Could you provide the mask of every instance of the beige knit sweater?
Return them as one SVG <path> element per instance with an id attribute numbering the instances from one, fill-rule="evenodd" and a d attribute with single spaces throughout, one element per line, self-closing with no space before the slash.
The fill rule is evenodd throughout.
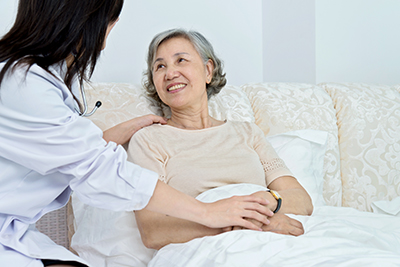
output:
<path id="1" fill-rule="evenodd" d="M 153 125 L 140 130 L 131 139 L 128 151 L 128 160 L 160 174 L 162 180 L 171 186 L 185 193 L 194 197 L 207 190 L 227 184 L 248 183 L 267 186 L 275 179 L 282 176 L 293 176 L 265 138 L 262 131 L 254 123 L 229 121 L 221 125 L 200 130 L 186 130 L 166 125 Z"/>

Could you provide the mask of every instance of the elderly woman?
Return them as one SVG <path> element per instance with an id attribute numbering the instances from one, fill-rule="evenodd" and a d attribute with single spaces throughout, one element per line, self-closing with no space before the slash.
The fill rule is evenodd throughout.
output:
<path id="1" fill-rule="evenodd" d="M 148 94 L 162 106 L 170 108 L 171 114 L 166 125 L 154 125 L 140 130 L 130 141 L 128 153 L 131 161 L 163 175 L 162 180 L 171 186 L 194 197 L 207 190 L 227 184 L 250 183 L 267 187 L 272 191 L 261 191 L 254 194 L 268 199 L 268 208 L 272 210 L 268 225 L 259 225 L 265 231 L 272 231 L 284 234 L 300 235 L 304 232 L 301 223 L 284 215 L 285 213 L 310 215 L 313 209 L 309 195 L 293 176 L 265 138 L 262 131 L 255 124 L 246 122 L 220 121 L 211 117 L 208 112 L 208 99 L 219 92 L 226 83 L 221 61 L 217 58 L 211 45 L 202 35 L 197 32 L 175 29 L 158 34 L 152 41 L 149 47 L 147 62 L 148 66 L 145 85 Z M 195 223 L 149 211 L 136 211 L 136 217 L 143 242 L 147 247 L 158 249 L 168 244 L 186 242 L 194 238 L 218 234 L 232 229 L 213 229 Z"/>

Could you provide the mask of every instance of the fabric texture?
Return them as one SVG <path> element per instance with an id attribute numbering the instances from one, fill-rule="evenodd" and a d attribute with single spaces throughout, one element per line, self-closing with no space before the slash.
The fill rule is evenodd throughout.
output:
<path id="1" fill-rule="evenodd" d="M 382 200 L 391 200 L 400 195 L 400 93 L 388 86 L 381 85 L 328 83 L 321 86 L 331 95 L 336 108 L 339 131 L 339 143 L 341 154 L 341 169 L 343 185 L 343 206 L 350 206 L 365 211 L 371 211 L 371 202 Z"/>
<path id="2" fill-rule="evenodd" d="M 276 135 L 267 137 L 267 139 L 271 144 L 280 158 L 284 161 L 286 165 L 294 175 L 298 181 L 305 189 L 310 196 L 314 207 L 326 205 L 323 195 L 323 183 L 324 179 L 323 172 L 324 162 L 328 133 L 324 131 L 321 131 L 308 129 L 306 130 L 299 130 Z"/>
<path id="3" fill-rule="evenodd" d="M 230 85 L 226 85 L 220 92 L 220 93 L 210 98 L 209 103 L 209 112 L 210 116 L 218 120 L 225 121 L 225 120 L 232 121 L 240 121 L 255 122 L 254 113 L 252 107 L 248 98 L 244 92 L 240 87 Z"/>
<path id="4" fill-rule="evenodd" d="M 219 126 L 198 130 L 186 130 L 166 125 L 153 125 L 140 130 L 131 139 L 128 151 L 128 159 L 134 163 L 158 173 L 164 177 L 163 181 L 178 190 L 194 197 L 207 190 L 227 184 L 244 182 L 267 186 L 275 179 L 282 176 L 293 176 L 271 146 L 266 140 L 261 130 L 254 123 L 229 121 Z"/>
<path id="5" fill-rule="evenodd" d="M 398 217 L 359 211 L 353 208 L 341 207 L 321 206 L 316 208 L 311 216 L 289 215 L 304 225 L 305 234 L 298 236 L 284 235 L 271 232 L 263 232 L 248 230 L 240 230 L 224 233 L 219 235 L 197 238 L 185 243 L 168 245 L 159 250 L 149 263 L 148 267 L 169 266 L 193 267 L 198 266 L 254 266 L 258 267 L 269 266 L 307 267 L 312 266 L 398 266 L 400 259 L 400 218 Z M 249 194 L 259 190 L 259 186 L 238 184 L 220 187 L 210 190 L 198 196 L 198 200 L 210 202 L 234 195 L 238 192 Z"/>
<path id="6" fill-rule="evenodd" d="M 324 177 L 323 194 L 327 205 L 336 206 L 341 206 L 342 194 L 341 190 L 342 186 L 340 171 L 340 156 L 338 142 L 338 132 L 336 122 L 336 115 L 332 100 L 328 94 L 319 86 L 309 84 L 289 83 L 266 83 L 262 84 L 246 84 L 241 87 L 247 95 L 254 111 L 256 124 L 263 130 L 264 134 L 268 136 L 296 130 L 312 129 L 316 130 L 320 130 L 328 132 L 328 137 L 327 148 L 324 161 Z"/>
<path id="7" fill-rule="evenodd" d="M 395 216 L 400 217 L 400 196 L 395 198 L 390 201 L 384 201 L 384 200 L 373 202 L 371 206 L 373 210 L 374 213 L 378 213 L 391 215 Z"/>
<path id="8" fill-rule="evenodd" d="M 152 114 L 161 115 L 162 113 L 161 108 L 156 105 L 151 99 L 146 96 L 142 87 L 138 85 L 123 83 L 94 83 L 90 84 L 85 84 L 85 89 L 88 101 L 88 108 L 91 109 L 97 101 L 101 101 L 102 105 L 89 119 L 97 125 L 103 131 L 127 120 L 143 115 Z"/>

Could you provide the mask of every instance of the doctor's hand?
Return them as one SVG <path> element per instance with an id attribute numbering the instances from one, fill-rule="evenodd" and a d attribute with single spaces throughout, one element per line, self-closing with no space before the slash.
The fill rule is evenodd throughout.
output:
<path id="1" fill-rule="evenodd" d="M 213 217 L 212 224 L 201 222 L 200 223 L 213 228 L 216 227 L 222 227 L 223 231 L 227 231 L 227 229 L 232 229 L 228 226 L 244 227 L 243 228 L 262 231 L 261 226 L 265 224 L 269 224 L 268 216 L 273 216 L 273 213 L 269 209 L 265 207 L 269 202 L 265 199 L 254 196 L 235 196 L 230 198 L 217 201 L 212 203 L 208 203 L 208 209 L 209 217 Z"/>
<path id="2" fill-rule="evenodd" d="M 134 133 L 143 128 L 151 125 L 157 123 L 166 124 L 167 122 L 165 118 L 159 116 L 153 115 L 146 115 L 144 116 L 135 118 L 119 124 L 103 132 L 103 139 L 107 142 L 112 141 L 120 145 L 127 143 L 131 138 Z"/>

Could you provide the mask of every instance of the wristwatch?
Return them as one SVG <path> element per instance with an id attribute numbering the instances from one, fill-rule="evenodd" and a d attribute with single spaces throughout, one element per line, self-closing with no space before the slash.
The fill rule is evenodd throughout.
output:
<path id="1" fill-rule="evenodd" d="M 273 213 L 277 213 L 278 212 L 280 208 L 282 203 L 282 199 L 278 192 L 277 191 L 268 189 L 269 191 L 277 201 L 277 205 L 275 211 L 274 209 Z"/>

